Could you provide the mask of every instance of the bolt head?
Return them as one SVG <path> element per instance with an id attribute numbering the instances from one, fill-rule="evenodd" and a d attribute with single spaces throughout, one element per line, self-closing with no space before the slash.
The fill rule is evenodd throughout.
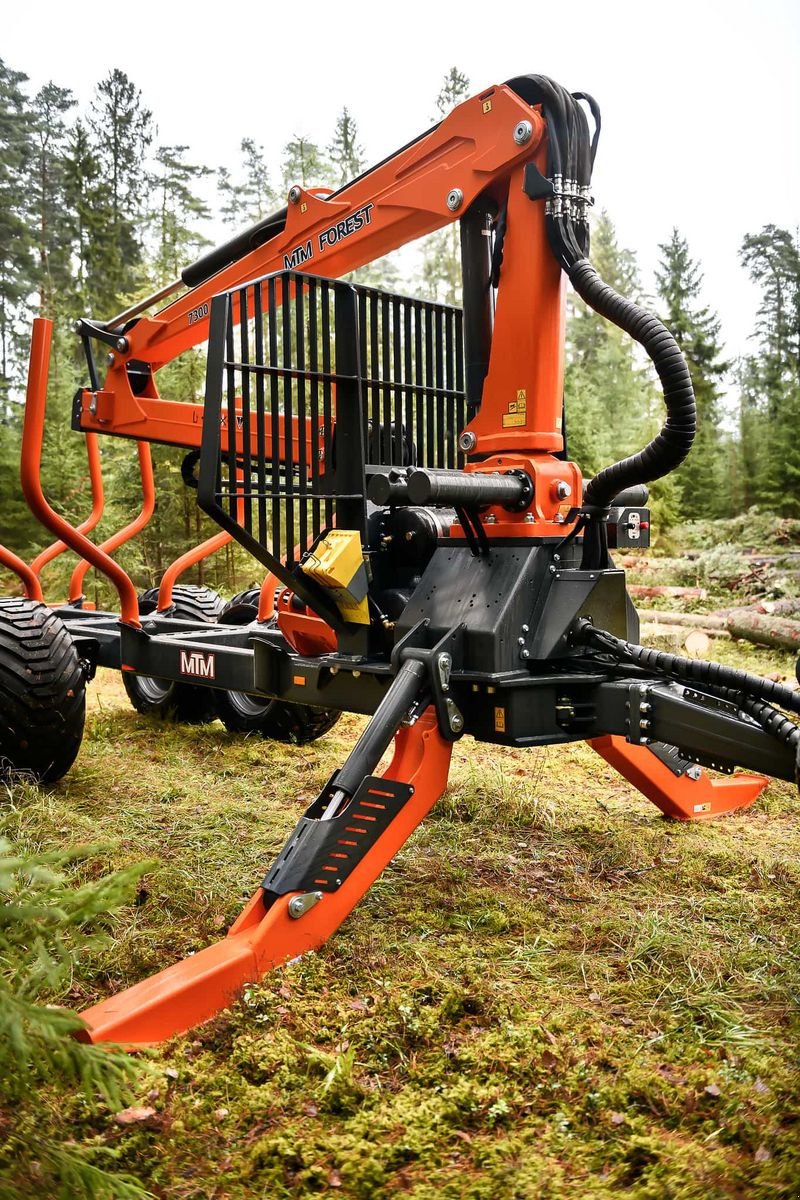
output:
<path id="1" fill-rule="evenodd" d="M 82 323 L 80 320 L 76 320 L 73 324 L 73 329 L 75 333 L 80 334 L 82 331 Z"/>
<path id="2" fill-rule="evenodd" d="M 451 211 L 457 211 L 461 206 L 463 202 L 463 193 L 461 189 L 457 188 L 453 188 L 448 194 L 446 200 L 447 207 Z"/>
<path id="3" fill-rule="evenodd" d="M 570 484 L 563 480 L 558 480 L 555 485 L 555 489 L 558 499 L 563 500 L 569 498 L 572 494 L 572 488 Z"/>
<path id="4" fill-rule="evenodd" d="M 514 142 L 518 145 L 524 145 L 529 142 L 533 134 L 533 127 L 530 121 L 526 120 L 522 120 L 516 126 L 513 133 Z"/>
<path id="5" fill-rule="evenodd" d="M 295 204 L 300 200 L 301 190 L 299 186 L 296 185 L 289 189 L 288 198 L 291 204 Z"/>
<path id="6" fill-rule="evenodd" d="M 109 367 L 113 366 L 116 360 L 113 352 L 108 352 L 106 359 L 107 364 Z"/>
<path id="7" fill-rule="evenodd" d="M 527 649 L 523 649 L 520 653 L 520 657 L 522 660 L 526 660 L 530 658 L 530 653 Z"/>
<path id="8" fill-rule="evenodd" d="M 459 447 L 461 451 L 467 453 L 475 448 L 477 441 L 476 435 L 471 431 L 465 431 L 460 434 L 458 441 Z"/>
<path id="9" fill-rule="evenodd" d="M 120 337 L 116 342 L 116 348 L 118 352 L 123 353 L 127 351 L 128 347 L 128 343 L 126 337 Z"/>

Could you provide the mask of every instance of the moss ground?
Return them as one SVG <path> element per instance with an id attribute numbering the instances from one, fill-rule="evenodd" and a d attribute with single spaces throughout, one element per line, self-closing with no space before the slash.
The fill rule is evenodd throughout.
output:
<path id="1" fill-rule="evenodd" d="M 219 1019 L 147 1057 L 140 1101 L 157 1110 L 150 1122 L 124 1128 L 75 1102 L 68 1116 L 72 1136 L 112 1148 L 120 1169 L 135 1172 L 156 1197 L 243 1200 L 315 1196 L 573 1200 L 628 1196 L 643 1200 L 800 1197 L 800 1073 L 798 1066 L 800 807 L 793 787 L 773 783 L 754 808 L 709 824 L 671 824 L 586 747 L 501 751 L 464 739 L 455 749 L 450 791 L 340 931 L 320 952 L 272 974 Z M 129 709 L 117 677 L 102 671 L 93 687 L 86 740 L 73 772 L 55 789 L 17 787 L 3 809 L 2 831 L 29 847 L 102 841 L 109 847 L 92 869 L 154 859 L 134 906 L 117 917 L 113 945 L 78 964 L 65 1004 L 80 1008 L 219 938 L 259 880 L 298 815 L 350 746 L 362 722 L 346 716 L 323 741 L 303 748 L 229 737 L 219 724 L 193 729 L 147 721 Z M 791 660 L 732 645 L 723 653 L 753 669 L 791 672 Z"/>

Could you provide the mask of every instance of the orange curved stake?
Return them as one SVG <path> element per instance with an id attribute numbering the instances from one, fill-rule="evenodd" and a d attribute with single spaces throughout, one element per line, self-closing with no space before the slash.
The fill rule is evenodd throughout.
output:
<path id="1" fill-rule="evenodd" d="M 155 504 L 155 490 L 151 451 L 149 443 L 137 442 L 139 466 L 143 498 L 141 510 L 135 518 L 100 545 L 100 550 L 110 554 L 129 541 L 145 527 L 153 515 Z M 70 580 L 68 602 L 74 604 L 83 599 L 83 583 L 90 566 L 88 560 L 82 559 L 76 567 Z"/>
<path id="2" fill-rule="evenodd" d="M 26 598 L 33 600 L 43 602 L 43 595 L 40 580 L 29 565 L 10 550 L 0 545 L 0 566 L 4 567 L 16 574 L 24 586 Z"/>
<path id="3" fill-rule="evenodd" d="M 157 607 L 158 612 L 163 612 L 171 607 L 173 589 L 179 577 L 190 568 L 225 547 L 232 539 L 232 535 L 226 532 L 221 532 L 207 539 L 182 555 L 171 564 L 164 573 L 160 586 Z"/>
<path id="4" fill-rule="evenodd" d="M 99 441 L 96 434 L 86 434 L 86 446 L 89 469 L 92 500 L 92 509 L 89 517 L 77 526 L 77 531 L 82 534 L 89 533 L 96 527 L 103 515 L 105 502 Z M 58 540 L 42 551 L 31 563 L 31 569 L 38 575 L 45 566 L 70 548 L 64 540 Z"/>
<path id="5" fill-rule="evenodd" d="M 280 581 L 270 572 L 266 577 L 261 587 L 257 619 L 259 623 L 264 623 L 270 620 L 274 616 L 275 610 L 275 595 Z"/>
<path id="6" fill-rule="evenodd" d="M 394 756 L 384 777 L 413 784 L 414 792 L 395 818 L 337 892 L 326 895 L 299 920 L 289 916 L 288 905 L 293 893 L 278 898 L 265 912 L 261 890 L 255 894 L 223 940 L 81 1013 L 87 1027 L 82 1037 L 93 1042 L 114 1041 L 129 1045 L 153 1044 L 183 1032 L 214 1016 L 232 1003 L 246 984 L 256 982 L 267 972 L 289 960 L 321 946 L 340 925 L 445 790 L 452 748 L 439 734 L 434 709 L 430 706 L 416 724 L 397 733 Z"/>
<path id="7" fill-rule="evenodd" d="M 729 777 L 712 779 L 703 770 L 695 780 L 687 775 L 677 776 L 647 746 L 628 743 L 622 736 L 608 735 L 589 741 L 589 745 L 666 815 L 677 820 L 705 820 L 752 805 L 769 783 L 765 776 L 743 773 Z"/>
<path id="8" fill-rule="evenodd" d="M 40 473 L 44 425 L 46 411 L 49 356 L 52 337 L 52 322 L 44 318 L 35 318 L 33 325 L 22 439 L 20 478 L 23 494 L 34 516 L 70 548 L 103 573 L 115 587 L 120 597 L 121 620 L 125 623 L 139 628 L 137 593 L 132 581 L 123 569 L 50 507 L 42 491 Z"/>

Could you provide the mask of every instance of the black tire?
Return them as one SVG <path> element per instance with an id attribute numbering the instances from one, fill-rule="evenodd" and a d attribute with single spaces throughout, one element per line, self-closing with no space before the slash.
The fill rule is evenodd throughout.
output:
<path id="1" fill-rule="evenodd" d="M 254 694 L 218 691 L 216 695 L 217 715 L 229 732 L 259 735 L 266 739 L 295 744 L 306 744 L 314 741 L 329 731 L 342 715 L 339 711 L 269 699 Z M 232 598 L 225 606 L 219 620 L 221 624 L 246 625 L 257 620 L 260 589 L 250 589 Z"/>
<path id="2" fill-rule="evenodd" d="M 79 751 L 84 730 L 86 673 L 64 623 L 43 604 L 28 599 L 0 599 L 0 779 L 6 781 L 18 776 L 29 776 L 43 783 L 52 783 L 62 778 L 72 765 Z"/>
<path id="3" fill-rule="evenodd" d="M 206 724 L 216 719 L 217 713 L 214 688 L 185 684 L 124 671 L 122 675 L 123 684 L 131 704 L 140 713 L 188 724 Z M 223 609 L 224 603 L 216 592 L 204 586 L 190 585 L 176 585 L 173 591 L 173 608 L 169 614 L 177 618 L 215 624 Z M 140 612 L 145 613 L 153 612 L 158 596 L 158 588 L 150 588 L 140 596 Z"/>

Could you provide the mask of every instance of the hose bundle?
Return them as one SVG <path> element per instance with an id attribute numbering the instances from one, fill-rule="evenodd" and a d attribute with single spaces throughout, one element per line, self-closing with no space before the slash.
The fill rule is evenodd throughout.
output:
<path id="1" fill-rule="evenodd" d="M 767 733 L 789 746 L 795 754 L 797 783 L 800 787 L 800 728 L 774 705 L 800 715 L 800 694 L 778 683 L 743 670 L 718 663 L 684 657 L 630 643 L 592 625 L 590 621 L 582 619 L 576 625 L 573 635 L 574 642 L 585 644 L 617 660 L 632 664 L 656 675 L 697 687 L 721 699 L 731 702 L 757 722 Z"/>
<path id="2" fill-rule="evenodd" d="M 582 300 L 641 344 L 654 364 L 663 389 L 668 418 L 660 432 L 643 450 L 600 471 L 587 485 L 581 522 L 584 529 L 583 568 L 600 570 L 608 565 L 606 526 L 607 510 L 615 495 L 625 488 L 653 481 L 671 472 L 684 461 L 692 445 L 696 427 L 696 409 L 693 388 L 688 368 L 675 338 L 659 319 L 603 282 L 588 258 L 589 240 L 588 209 L 591 203 L 591 177 L 601 125 L 599 107 L 588 93 L 571 93 L 546 76 L 534 75 L 509 80 L 509 86 L 530 104 L 541 104 L 549 134 L 547 174 L 553 192 L 546 201 L 546 223 L 551 248 Z M 594 120 L 594 134 L 590 137 L 588 120 L 581 102 L 586 102 Z"/>

